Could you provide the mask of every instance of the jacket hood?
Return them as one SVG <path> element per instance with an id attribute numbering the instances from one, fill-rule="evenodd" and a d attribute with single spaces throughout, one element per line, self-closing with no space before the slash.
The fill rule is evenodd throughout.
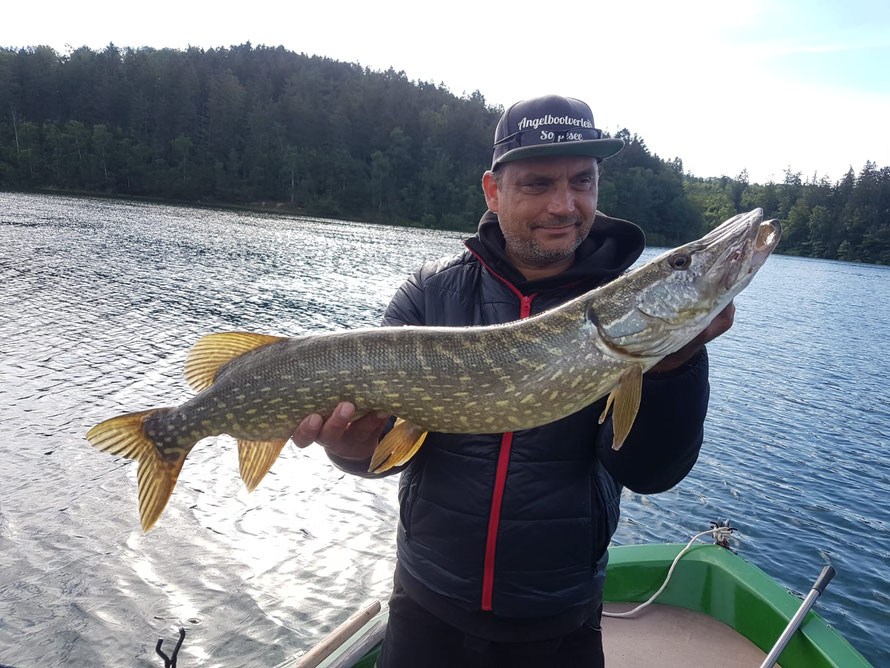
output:
<path id="1" fill-rule="evenodd" d="M 466 241 L 466 246 L 496 272 L 511 283 L 524 294 L 558 288 L 570 283 L 589 282 L 597 285 L 617 277 L 634 263 L 645 247 L 645 236 L 641 228 L 628 221 L 607 216 L 597 211 L 589 234 L 576 251 L 574 264 L 567 270 L 555 276 L 529 281 L 508 260 L 505 251 L 505 240 L 496 214 L 487 210 L 479 222 L 477 234 Z"/>

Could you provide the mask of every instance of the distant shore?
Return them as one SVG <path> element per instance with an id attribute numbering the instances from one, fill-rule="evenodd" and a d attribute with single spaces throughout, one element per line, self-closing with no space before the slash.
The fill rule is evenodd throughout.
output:
<path id="1" fill-rule="evenodd" d="M 0 192 L 7 192 L 101 199 L 139 202 L 208 209 L 271 214 L 285 216 L 339 220 L 373 224 L 384 224 L 399 227 L 428 228 L 420 222 L 404 221 L 390 221 L 356 220 L 335 215 L 329 215 L 318 211 L 310 212 L 289 202 L 261 201 L 242 203 L 208 200 L 189 200 L 143 195 L 129 195 L 73 189 L 49 188 L 38 189 L 0 189 Z M 446 227 L 436 227 L 436 229 L 450 230 Z"/>

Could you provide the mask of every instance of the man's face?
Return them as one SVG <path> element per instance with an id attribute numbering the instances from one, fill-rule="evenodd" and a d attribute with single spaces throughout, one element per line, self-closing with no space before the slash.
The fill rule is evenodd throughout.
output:
<path id="1" fill-rule="evenodd" d="M 541 267 L 568 262 L 581 242 L 587 237 L 595 216 L 598 192 L 598 167 L 595 159 L 587 157 L 560 156 L 504 163 L 500 168 L 500 185 L 496 184 L 493 173 L 487 172 L 483 178 L 483 187 L 489 209 L 497 214 L 506 242 L 507 257 L 518 266 Z"/>

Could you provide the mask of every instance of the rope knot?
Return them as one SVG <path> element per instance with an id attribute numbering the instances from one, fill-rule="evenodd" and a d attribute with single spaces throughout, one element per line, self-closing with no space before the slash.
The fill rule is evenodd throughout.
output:
<path id="1" fill-rule="evenodd" d="M 730 526 L 730 521 L 728 519 L 715 522 L 710 522 L 711 532 L 717 545 L 726 548 L 730 547 L 729 539 L 730 539 L 732 532 L 736 532 L 738 528 Z"/>

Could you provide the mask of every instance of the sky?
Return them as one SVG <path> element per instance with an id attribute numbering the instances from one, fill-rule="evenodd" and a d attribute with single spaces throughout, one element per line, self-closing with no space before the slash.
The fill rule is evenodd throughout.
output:
<path id="1" fill-rule="evenodd" d="M 45 0 L 40 3 L 11 3 L 2 10 L 0 47 L 50 46 L 63 55 L 80 46 L 101 49 L 111 43 L 120 47 L 211 48 L 253 43 L 358 63 L 371 69 L 404 71 L 409 79 L 444 84 L 457 95 L 480 91 L 489 104 L 507 106 L 521 99 L 552 93 L 581 98 L 591 105 L 597 126 L 611 132 L 626 128 L 644 139 L 650 151 L 665 159 L 682 158 L 684 169 L 698 176 L 736 176 L 745 168 L 752 182 L 783 181 L 787 169 L 809 177 L 840 179 L 851 167 L 858 173 L 868 160 L 890 167 L 890 3 L 885 0 L 754 0 L 745 2 L 625 0 L 618 2 L 554 0 L 500 2 L 367 0 L 213 2 L 157 0 L 146 5 L 97 0 Z"/>

